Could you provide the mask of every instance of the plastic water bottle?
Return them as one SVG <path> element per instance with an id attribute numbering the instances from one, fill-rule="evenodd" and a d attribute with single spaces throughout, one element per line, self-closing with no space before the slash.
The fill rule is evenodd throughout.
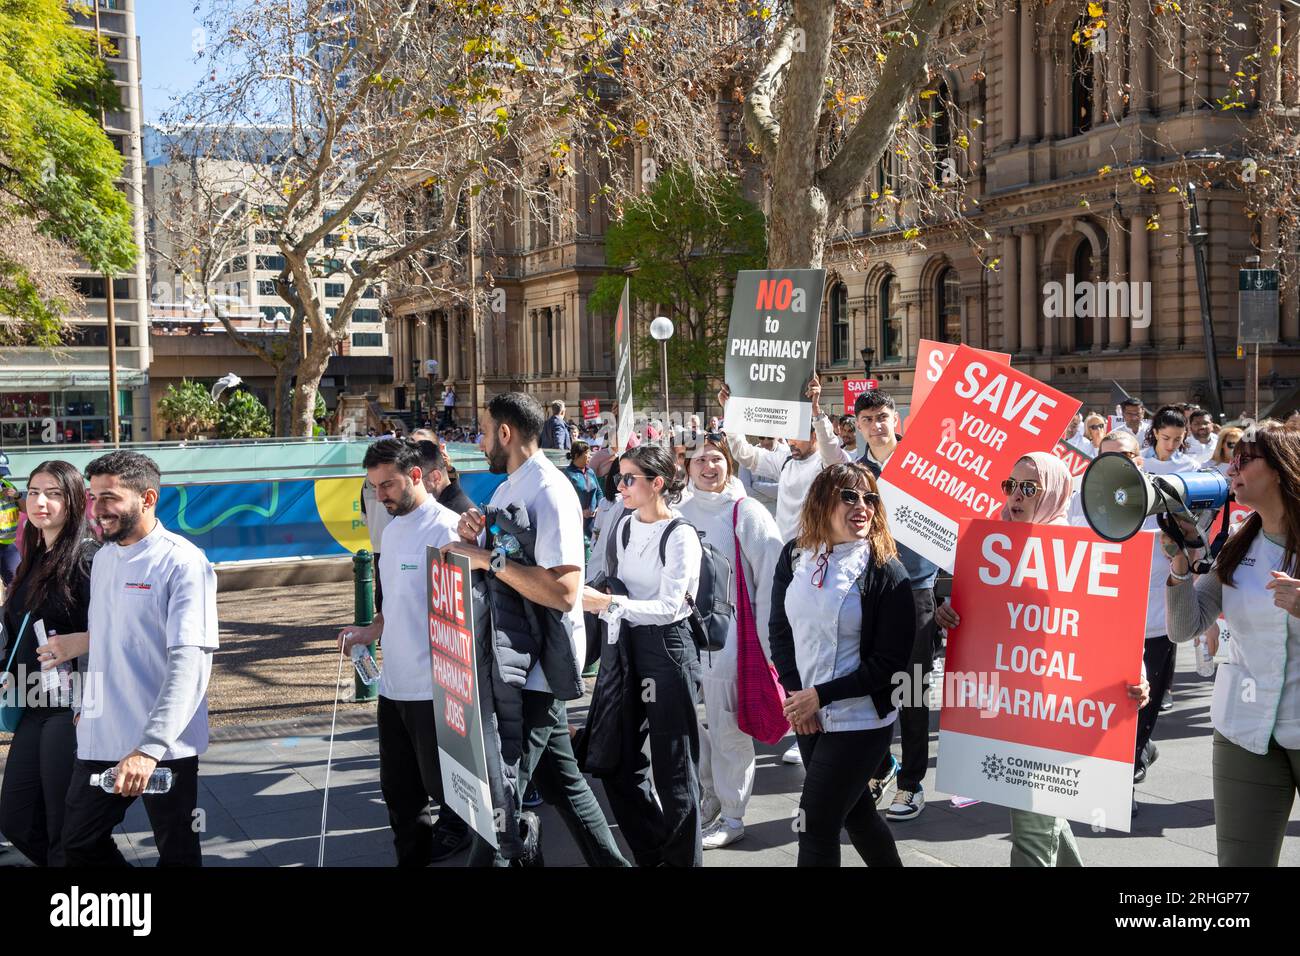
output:
<path id="1" fill-rule="evenodd" d="M 367 646 L 363 644 L 357 644 L 351 648 L 351 658 L 360 680 L 367 686 L 371 686 L 380 680 L 380 669 L 374 658 L 370 653 Z"/>
<path id="2" fill-rule="evenodd" d="M 1210 677 L 1215 674 L 1216 666 L 1214 658 L 1209 652 L 1207 638 L 1202 634 L 1195 639 L 1195 649 L 1196 671 L 1201 677 Z"/>
<path id="3" fill-rule="evenodd" d="M 158 767 L 152 774 L 144 790 L 144 794 L 162 794 L 170 791 L 173 781 L 173 772 L 168 768 Z M 116 776 L 116 768 L 110 768 L 102 773 L 90 775 L 90 785 L 98 787 L 106 793 L 113 793 Z"/>
<path id="4" fill-rule="evenodd" d="M 71 692 L 71 675 L 73 668 L 72 662 L 64 662 L 53 668 L 41 671 L 41 679 L 43 691 L 50 694 L 57 694 L 61 700 L 67 699 Z M 38 620 L 34 626 L 34 632 L 39 646 L 44 647 L 49 643 L 43 620 Z M 56 634 L 51 630 L 50 634 Z"/>

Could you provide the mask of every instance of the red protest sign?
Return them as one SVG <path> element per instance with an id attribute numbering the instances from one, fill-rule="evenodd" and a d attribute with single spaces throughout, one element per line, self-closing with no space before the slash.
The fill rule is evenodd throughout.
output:
<path id="1" fill-rule="evenodd" d="M 1152 551 L 1150 535 L 1137 535 L 1123 543 L 1100 541 L 1088 528 L 987 520 L 963 520 L 954 574 L 953 609 L 961 616 L 961 626 L 949 632 L 939 738 L 938 788 L 1010 807 L 1129 831 L 1138 706 L 1126 689 L 1140 680 Z"/>
<path id="2" fill-rule="evenodd" d="M 1058 441 L 1052 450 L 1055 455 L 1062 460 L 1070 470 L 1071 478 L 1076 482 L 1080 479 L 1091 463 L 1092 459 L 1063 441 Z"/>
<path id="3" fill-rule="evenodd" d="M 853 414 L 856 400 L 858 395 L 866 391 L 877 389 L 879 385 L 878 380 L 872 379 L 845 379 L 843 383 L 844 395 L 844 406 L 845 414 Z"/>
<path id="4" fill-rule="evenodd" d="M 960 518 L 994 517 L 1006 500 L 998 485 L 1012 472 L 1016 461 L 1029 452 L 1051 450 L 1078 408 L 1080 402 L 1016 369 L 994 362 L 974 348 L 960 346 L 920 412 L 909 412 L 907 434 L 882 471 L 880 489 L 894 538 L 945 570 L 951 570 Z"/>
<path id="5" fill-rule="evenodd" d="M 957 345 L 921 339 L 919 344 L 917 364 L 909 413 L 914 414 L 918 412 L 940 379 L 945 368 L 958 349 Z M 1004 365 L 1010 365 L 1010 355 L 971 347 L 962 346 L 985 357 L 989 360 Z"/>
<path id="6" fill-rule="evenodd" d="M 581 414 L 584 422 L 594 421 L 600 419 L 600 405 L 598 399 L 584 399 L 580 401 Z"/>

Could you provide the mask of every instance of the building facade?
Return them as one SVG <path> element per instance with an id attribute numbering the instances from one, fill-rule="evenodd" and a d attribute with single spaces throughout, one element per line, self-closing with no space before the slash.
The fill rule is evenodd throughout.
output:
<path id="1" fill-rule="evenodd" d="M 126 160 L 117 182 L 132 206 L 135 243 L 140 252 L 132 271 L 112 278 L 111 290 L 105 276 L 87 272 L 74 275 L 74 283 L 85 299 L 85 314 L 73 318 L 70 342 L 59 350 L 8 348 L 0 362 L 0 446 L 11 447 L 55 441 L 88 442 L 106 440 L 110 432 L 108 317 L 110 291 L 114 318 L 120 434 L 123 440 L 150 440 L 148 371 L 150 363 L 141 127 L 140 59 L 133 0 L 92 0 L 71 10 L 73 22 L 80 29 L 97 33 L 113 46 L 106 61 L 120 94 L 122 110 L 105 112 L 103 129 Z"/>

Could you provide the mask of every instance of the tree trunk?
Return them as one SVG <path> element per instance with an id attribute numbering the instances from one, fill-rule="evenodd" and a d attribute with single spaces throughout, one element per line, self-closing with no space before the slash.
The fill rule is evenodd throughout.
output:
<path id="1" fill-rule="evenodd" d="M 313 338 L 309 343 L 307 354 L 297 364 L 296 381 L 292 390 L 292 413 L 291 417 L 292 435 L 299 437 L 310 437 L 313 433 L 315 404 L 319 383 L 325 372 L 332 350 L 332 340 L 327 336 L 321 335 Z M 324 344 L 317 345 L 318 340 Z"/>

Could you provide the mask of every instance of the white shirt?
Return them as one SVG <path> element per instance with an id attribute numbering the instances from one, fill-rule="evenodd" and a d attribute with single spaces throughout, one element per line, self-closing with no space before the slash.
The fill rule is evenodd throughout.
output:
<path id="1" fill-rule="evenodd" d="M 1156 457 L 1154 448 L 1148 447 L 1143 449 L 1143 471 L 1148 474 L 1155 475 L 1165 475 L 1192 472 L 1197 470 L 1199 464 L 1190 456 L 1180 451 L 1176 451 L 1168 461 L 1162 461 Z"/>
<path id="2" fill-rule="evenodd" d="M 534 558 L 537 566 L 544 568 L 573 567 L 582 570 L 585 563 L 585 547 L 580 502 L 572 484 L 540 449 L 494 490 L 488 507 L 502 509 L 513 503 L 527 510 L 533 528 L 537 531 Z M 572 645 L 574 657 L 580 665 L 585 655 L 585 634 L 580 587 L 573 606 L 562 614 Z M 539 661 L 531 670 L 523 689 L 551 692 Z"/>
<path id="3" fill-rule="evenodd" d="M 1065 440 L 1065 443 L 1087 457 L 1092 458 L 1097 456 L 1097 450 L 1085 435 L 1082 427 L 1079 432 L 1071 438 Z"/>
<path id="4" fill-rule="evenodd" d="M 169 531 L 159 522 L 147 536 L 132 545 L 105 544 L 95 556 L 92 565 L 88 629 L 91 636 L 81 717 L 77 726 L 78 756 L 81 760 L 119 761 L 141 745 L 145 728 L 163 687 L 169 648 L 194 645 L 214 652 L 218 646 L 215 571 L 200 549 L 184 538 Z M 204 691 L 188 724 L 161 759 L 172 760 L 203 754 L 208 746 L 207 680 L 211 667 L 211 654 L 204 655 Z"/>
<path id="5" fill-rule="evenodd" d="M 666 560 L 661 563 L 659 557 L 662 535 L 673 518 L 647 523 L 632 513 L 611 531 L 617 535 L 618 578 L 627 588 L 628 596 L 618 598 L 618 606 L 601 613 L 602 618 L 611 623 L 622 620 L 631 625 L 668 624 L 685 619 L 689 613 L 686 595 L 694 598 L 698 590 L 702 549 L 696 529 L 680 524 L 668 540 L 665 550 Z M 623 548 L 623 529 L 629 527 L 628 544 Z"/>
<path id="6" fill-rule="evenodd" d="M 796 550 L 793 557 L 793 577 L 785 593 L 784 608 L 791 626 L 797 667 L 802 685 L 806 690 L 856 671 L 860 665 L 862 614 L 862 595 L 855 584 L 871 558 L 870 542 L 856 541 L 835 546 L 830 553 L 825 576 L 820 589 L 811 582 L 818 565 L 818 558 L 805 550 Z M 892 724 L 897 718 L 897 709 L 881 719 L 871 698 L 866 696 L 836 701 L 819 709 L 823 729 L 828 732 L 874 729 Z"/>
<path id="7" fill-rule="evenodd" d="M 384 530 L 380 549 L 379 570 L 382 584 L 384 627 L 382 637 L 383 662 L 378 693 L 390 700 L 409 701 L 434 699 L 430 644 L 427 584 L 425 575 L 427 546 L 440 547 L 457 540 L 458 515 L 438 502 L 430 495 L 424 503 L 406 515 L 393 517 Z"/>
<path id="8" fill-rule="evenodd" d="M 792 458 L 790 447 L 783 444 L 772 450 L 750 445 L 743 434 L 727 432 L 728 446 L 738 465 L 751 469 L 754 479 L 766 479 L 778 482 L 777 504 L 774 516 L 783 541 L 791 540 L 799 531 L 802 507 L 812 483 L 825 466 L 841 462 L 852 462 L 853 458 L 843 449 L 828 417 L 824 415 L 814 420 L 817 444 L 815 452 L 800 460 Z"/>
<path id="9" fill-rule="evenodd" d="M 1219 438 L 1218 434 L 1212 432 L 1208 442 L 1202 443 L 1188 432 L 1187 441 L 1187 455 L 1199 465 L 1206 465 L 1213 456 L 1217 448 Z"/>

